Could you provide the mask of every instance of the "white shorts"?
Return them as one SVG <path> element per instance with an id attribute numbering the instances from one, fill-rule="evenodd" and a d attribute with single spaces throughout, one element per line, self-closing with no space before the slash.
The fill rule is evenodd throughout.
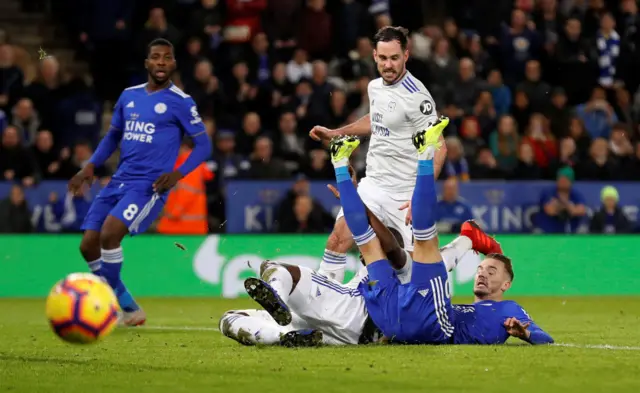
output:
<path id="1" fill-rule="evenodd" d="M 409 251 L 413 251 L 413 235 L 411 225 L 405 225 L 405 221 L 407 210 L 398 210 L 407 200 L 393 196 L 387 191 L 381 189 L 373 184 L 371 180 L 365 177 L 361 181 L 358 185 L 357 191 L 362 201 L 368 208 L 385 226 L 397 230 L 402 236 L 404 244 L 403 248 Z M 342 208 L 337 215 L 337 219 L 344 216 Z"/>
<path id="2" fill-rule="evenodd" d="M 303 329 L 317 329 L 323 332 L 324 344 L 333 345 L 358 344 L 361 335 L 368 316 L 365 307 L 364 300 L 357 289 L 342 284 L 305 267 L 300 267 L 301 277 L 296 287 L 289 297 L 287 304 L 292 312 L 293 318 L 290 328 L 294 330 Z"/>

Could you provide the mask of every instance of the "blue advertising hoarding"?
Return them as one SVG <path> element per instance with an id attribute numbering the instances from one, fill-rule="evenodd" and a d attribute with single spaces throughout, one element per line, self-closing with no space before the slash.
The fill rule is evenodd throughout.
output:
<path id="1" fill-rule="evenodd" d="M 543 191 L 554 186 L 554 182 L 493 182 L 460 183 L 460 198 L 471 206 L 474 218 L 489 231 L 497 233 L 514 233 L 531 232 L 534 227 L 534 217 L 538 213 L 540 196 Z M 226 195 L 227 229 L 228 233 L 245 233 L 268 232 L 273 229 L 273 220 L 277 213 L 277 209 L 281 201 L 292 186 L 292 182 L 256 181 L 234 181 L 227 184 Z M 625 212 L 631 220 L 637 221 L 640 204 L 640 183 L 623 183 L 577 182 L 574 186 L 584 197 L 589 208 L 595 209 L 600 206 L 600 190 L 607 185 L 614 185 L 619 191 L 621 204 Z M 340 209 L 339 202 L 326 187 L 327 182 L 311 182 L 311 195 L 321 203 L 327 210 L 335 215 Z M 438 185 L 438 194 L 442 186 L 441 181 Z"/>
<path id="2" fill-rule="evenodd" d="M 495 233 L 514 233 L 531 232 L 534 227 L 534 218 L 539 210 L 539 199 L 542 191 L 554 186 L 554 182 L 476 182 L 460 184 L 460 196 L 471 208 L 475 219 L 488 230 Z M 226 184 L 226 228 L 228 233 L 260 233 L 273 231 L 278 206 L 292 186 L 293 181 L 233 181 Z M 577 182 L 574 186 L 584 197 L 589 208 L 594 209 L 600 207 L 600 191 L 606 185 L 613 185 L 618 189 L 623 210 L 631 220 L 637 221 L 640 204 L 640 183 L 623 183 Z M 47 181 L 25 191 L 30 208 L 40 205 L 46 204 L 50 193 L 55 192 L 62 197 L 66 191 L 66 182 L 56 181 Z M 311 195 L 323 205 L 331 214 L 336 215 L 340 208 L 339 202 L 326 187 L 328 182 L 316 181 L 311 183 Z M 10 183 L 0 182 L 0 198 L 4 198 L 9 194 Z M 95 195 L 101 187 L 97 184 L 91 189 L 91 195 Z M 439 193 L 443 184 L 438 184 Z"/>

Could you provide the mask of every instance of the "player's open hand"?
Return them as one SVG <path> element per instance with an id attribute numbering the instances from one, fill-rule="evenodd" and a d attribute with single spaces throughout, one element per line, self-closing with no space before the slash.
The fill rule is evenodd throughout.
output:
<path id="1" fill-rule="evenodd" d="M 311 138 L 317 141 L 324 141 L 329 140 L 334 136 L 335 132 L 325 127 L 319 126 L 315 126 L 310 132 L 309 134 Z"/>
<path id="2" fill-rule="evenodd" d="M 530 322 L 524 324 L 514 317 L 505 319 L 504 326 L 509 335 L 519 338 L 523 340 L 528 340 L 530 333 L 528 329 Z"/>
<path id="3" fill-rule="evenodd" d="M 170 173 L 163 174 L 154 182 L 153 187 L 154 192 L 161 193 L 169 190 L 175 186 L 184 176 L 177 170 Z"/>
<path id="4" fill-rule="evenodd" d="M 410 200 L 406 202 L 398 209 L 401 210 L 407 210 L 407 213 L 405 219 L 405 225 L 407 226 L 411 224 L 412 224 L 412 215 L 411 202 Z"/>
<path id="5" fill-rule="evenodd" d="M 72 195 L 76 196 L 81 194 L 82 188 L 85 184 L 90 185 L 93 180 L 94 174 L 94 164 L 88 164 L 75 175 L 71 178 L 68 184 L 68 190 Z"/>

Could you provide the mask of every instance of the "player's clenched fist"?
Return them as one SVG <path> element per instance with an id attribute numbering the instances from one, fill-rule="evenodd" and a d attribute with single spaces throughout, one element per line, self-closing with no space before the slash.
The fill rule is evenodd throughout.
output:
<path id="1" fill-rule="evenodd" d="M 90 184 L 94 176 L 94 164 L 89 163 L 75 175 L 71 178 L 68 184 L 68 189 L 73 195 L 77 195 L 85 183 Z"/>
<path id="2" fill-rule="evenodd" d="M 335 135 L 335 131 L 321 126 L 315 126 L 310 132 L 309 134 L 311 138 L 317 141 L 325 141 L 330 139 Z"/>

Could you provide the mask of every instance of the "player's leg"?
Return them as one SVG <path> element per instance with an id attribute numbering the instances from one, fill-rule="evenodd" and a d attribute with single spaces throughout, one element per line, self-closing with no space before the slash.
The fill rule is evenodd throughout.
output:
<path id="1" fill-rule="evenodd" d="M 406 306 L 401 317 L 406 326 L 403 339 L 408 342 L 427 343 L 448 343 L 455 331 L 451 321 L 452 309 L 447 279 L 448 275 L 439 250 L 435 218 L 437 200 L 433 167 L 433 157 L 440 143 L 438 139 L 449 122 L 447 118 L 440 118 L 434 125 L 413 135 L 413 142 L 418 151 L 418 164 L 416 184 L 412 198 L 414 245 L 412 276 L 409 286 L 401 288 L 401 296 Z"/>
<path id="2" fill-rule="evenodd" d="M 81 254 L 87 263 L 91 271 L 98 276 L 102 276 L 101 267 L 102 269 L 102 264 L 100 246 L 100 232 L 95 230 L 85 230 L 80 245 L 80 250 Z"/>
<path id="3" fill-rule="evenodd" d="M 444 129 L 449 122 L 447 118 L 442 118 L 426 130 L 421 131 L 413 135 L 413 142 L 418 152 L 418 163 L 416 184 L 412 198 L 413 222 L 413 232 L 415 241 L 413 257 L 414 262 L 421 264 L 442 264 L 442 258 L 439 251 L 435 218 L 435 208 L 437 204 L 437 199 L 434 175 L 433 160 L 434 155 L 440 143 L 438 139 Z"/>
<path id="4" fill-rule="evenodd" d="M 290 330 L 277 324 L 265 310 L 233 310 L 225 313 L 221 318 L 219 322 L 219 328 L 222 334 L 244 345 L 274 345 L 279 344 L 282 336 Z"/>
<path id="5" fill-rule="evenodd" d="M 311 329 L 305 321 L 291 312 L 288 303 L 289 297 L 298 286 L 301 278 L 301 272 L 299 266 L 283 264 L 272 261 L 265 261 L 261 264 L 260 273 L 260 278 L 249 278 L 245 280 L 245 288 L 250 297 L 260 304 L 265 310 L 261 312 L 269 316 L 271 322 L 279 328 L 270 327 L 265 336 L 259 328 L 264 322 L 249 318 L 240 318 L 234 317 L 230 332 L 233 336 L 243 340 L 244 344 L 255 341 L 262 344 L 276 344 L 275 333 L 279 334 L 278 344 L 289 347 L 303 347 L 320 345 L 323 340 L 323 333 L 316 329 Z M 251 336 L 250 332 L 260 332 L 260 336 Z M 280 326 L 287 326 L 286 330 Z"/>
<path id="6" fill-rule="evenodd" d="M 121 271 L 124 258 L 121 243 L 123 239 L 129 232 L 127 227 L 124 223 L 113 216 L 109 215 L 103 225 L 100 235 L 100 243 L 102 262 L 101 272 L 118 297 L 122 309 L 125 313 L 124 320 L 125 324 L 134 326 L 143 324 L 146 320 L 146 316 L 140 307 L 129 292 L 121 278 Z"/>
<path id="7" fill-rule="evenodd" d="M 164 205 L 164 198 L 155 193 L 151 194 L 147 192 L 134 189 L 124 189 L 124 194 L 116 206 L 111 210 L 102 227 L 100 241 L 104 276 L 119 296 L 123 298 L 125 314 L 124 323 L 130 326 L 142 325 L 146 320 L 146 314 L 134 300 L 129 293 L 121 279 L 121 271 L 124 259 L 121 243 L 126 234 L 134 235 L 146 231 L 157 215 L 161 212 Z"/>
<path id="8" fill-rule="evenodd" d="M 300 270 L 298 266 L 281 264 L 273 261 L 265 261 L 261 264 L 260 273 L 260 278 L 249 278 L 244 281 L 245 288 L 250 297 L 262 306 L 273 318 L 276 322 L 282 326 L 290 324 L 292 319 L 291 313 L 287 303 L 290 295 L 296 287 L 300 279 Z"/>
<path id="9" fill-rule="evenodd" d="M 367 208 L 366 209 L 367 215 L 370 224 L 377 238 L 379 239 L 381 246 L 391 265 L 397 272 L 401 272 L 406 268 L 407 256 L 405 249 L 405 240 L 403 235 L 397 229 L 385 226 L 378 217 Z"/>
<path id="10" fill-rule="evenodd" d="M 337 183 L 337 187 L 340 193 L 340 199 L 344 214 L 345 220 L 357 245 L 360 249 L 366 264 L 369 265 L 382 260 L 384 264 L 389 265 L 381 245 L 369 223 L 365 207 L 353 183 L 348 169 L 349 157 L 359 144 L 359 139 L 351 137 L 342 137 L 331 141 L 330 148 L 333 163 L 335 170 Z"/>
<path id="11" fill-rule="evenodd" d="M 362 333 L 363 326 L 367 316 L 363 299 L 355 285 L 344 285 L 311 269 L 300 266 L 300 280 L 288 300 L 288 305 L 294 316 L 292 326 L 296 329 L 314 329 L 322 331 L 324 344 L 333 345 L 357 344 Z M 366 273 L 359 273 L 354 279 L 356 285 L 361 282 Z"/>
<path id="12" fill-rule="evenodd" d="M 365 207 L 352 181 L 347 167 L 349 156 L 360 142 L 354 137 L 343 137 L 331 140 L 330 147 L 332 162 L 335 169 L 337 184 L 346 222 L 363 257 L 369 275 L 367 283 L 361 283 L 358 288 L 363 297 L 370 316 L 375 323 L 386 335 L 393 336 L 398 328 L 397 320 L 398 312 L 398 288 L 400 284 L 393 268 L 387 259 L 380 242 L 369 223 Z"/>
<path id="13" fill-rule="evenodd" d="M 110 212 L 118 203 L 121 197 L 120 191 L 118 187 L 110 183 L 100 193 L 93 202 L 82 224 L 82 229 L 85 231 L 80 245 L 80 252 L 93 273 L 106 279 L 101 249 L 101 235 L 100 231 Z M 138 308 L 130 293 L 124 284 L 121 280 L 117 287 L 113 287 L 118 299 L 121 309 L 126 313 L 134 312 Z"/>
<path id="14" fill-rule="evenodd" d="M 492 253 L 498 253 L 502 254 L 500 243 L 483 231 L 474 220 L 470 220 L 463 223 L 459 236 L 449 243 L 441 248 L 440 252 L 446 267 L 449 272 L 455 268 L 460 260 L 464 257 L 466 253 L 472 250 L 485 255 Z"/>

